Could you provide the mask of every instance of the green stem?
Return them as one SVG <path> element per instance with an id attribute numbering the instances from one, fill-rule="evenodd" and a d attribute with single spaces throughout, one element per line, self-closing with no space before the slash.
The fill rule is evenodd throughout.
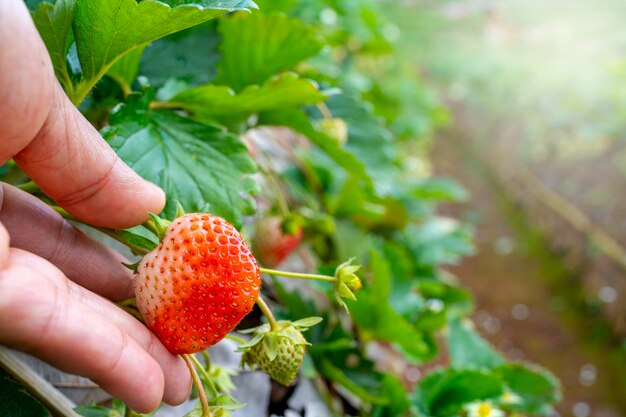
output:
<path id="1" fill-rule="evenodd" d="M 164 237 L 171 223 L 171 221 L 164 219 L 160 218 L 160 217 L 153 213 L 149 213 L 150 219 L 141 225 L 146 228 L 156 235 L 159 239 L 161 241 Z"/>
<path id="2" fill-rule="evenodd" d="M 126 409 L 125 413 L 125 417 L 142 417 L 140 416 L 142 415 L 137 413 L 127 406 Z"/>
<path id="3" fill-rule="evenodd" d="M 200 363 L 194 355 L 189 355 L 190 360 L 191 359 L 206 381 L 209 388 L 213 397 L 213 398 L 217 397 L 218 393 L 217 389 L 214 384 L 211 378 L 211 377 L 204 366 Z M 209 363 L 210 365 L 210 360 Z"/>
<path id="4" fill-rule="evenodd" d="M 121 306 L 125 306 L 136 307 L 136 299 L 137 298 L 133 297 L 121 301 L 117 303 L 117 304 Z"/>
<path id="5" fill-rule="evenodd" d="M 326 104 L 327 103 L 318 103 L 317 106 L 324 119 L 332 119 L 332 115 L 330 111 L 330 110 Z"/>
<path id="6" fill-rule="evenodd" d="M 125 98 L 126 98 L 132 93 L 132 89 L 128 83 L 121 77 L 120 77 L 114 72 L 110 72 L 112 73 L 108 73 L 108 76 L 112 78 L 118 85 L 122 91 Z"/>
<path id="7" fill-rule="evenodd" d="M 76 221 L 82 223 L 72 215 L 62 208 L 58 206 L 54 205 L 50 205 L 51 208 L 55 210 L 58 214 L 60 214 L 62 218 L 67 219 L 65 220 Z"/>
<path id="8" fill-rule="evenodd" d="M 302 279 L 318 280 L 320 281 L 335 282 L 336 278 L 331 276 L 315 274 L 300 273 L 284 271 L 276 270 L 260 267 L 259 269 L 261 273 L 265 273 L 265 274 L 281 276 L 289 278 Z"/>
<path id="9" fill-rule="evenodd" d="M 151 109 L 157 110 L 162 109 L 180 109 L 185 107 L 186 106 L 182 103 L 170 102 L 162 102 L 152 101 L 154 102 L 150 102 L 149 107 Z"/>
<path id="10" fill-rule="evenodd" d="M 127 306 L 120 305 L 118 304 L 119 307 L 123 310 L 130 315 L 131 315 L 141 322 L 143 323 L 143 318 L 138 310 L 135 309 Z"/>
<path id="11" fill-rule="evenodd" d="M 18 186 L 17 188 L 30 194 L 35 194 L 41 191 L 39 187 L 35 182 L 31 181 L 28 182 Z"/>
<path id="12" fill-rule="evenodd" d="M 209 407 L 207 398 L 206 393 L 198 375 L 195 368 L 194 363 L 195 358 L 189 354 L 181 355 L 185 362 L 190 372 L 193 382 L 195 385 L 198 392 L 199 397 L 202 409 L 202 417 L 213 417 Z"/>
<path id="13" fill-rule="evenodd" d="M 246 342 L 242 339 L 232 335 L 229 334 L 224 337 L 231 340 L 232 340 L 240 344 L 245 344 Z"/>
<path id="14" fill-rule="evenodd" d="M 80 104 L 95 85 L 100 78 L 105 74 L 101 72 L 102 74 L 99 73 L 94 79 L 87 82 L 77 84 L 75 89 L 68 91 L 71 101 L 77 108 Z"/>
<path id="15" fill-rule="evenodd" d="M 268 180 L 268 184 L 272 190 L 274 194 L 280 211 L 283 216 L 289 215 L 289 208 L 285 198 L 283 194 L 279 184 L 273 172 L 265 170 L 261 170 L 266 176 Z"/>
<path id="16" fill-rule="evenodd" d="M 279 210 L 283 216 L 288 215 L 290 211 L 285 197 L 283 193 L 274 171 L 269 168 L 271 165 L 270 160 L 264 152 L 261 152 L 260 154 L 268 168 L 264 168 L 263 166 L 260 166 L 260 170 L 262 174 L 264 174 L 268 181 L 268 184 L 275 196 Z"/>
<path id="17" fill-rule="evenodd" d="M 205 350 L 201 352 L 205 360 L 205 367 L 209 369 L 211 368 L 211 361 L 210 356 L 206 350 Z"/>
<path id="18" fill-rule="evenodd" d="M 256 303 L 259 307 L 264 315 L 267 319 L 270 325 L 272 331 L 277 331 L 280 329 L 269 307 L 263 299 L 263 298 L 259 296 L 256 302 Z"/>
<path id="19" fill-rule="evenodd" d="M 56 205 L 50 205 L 51 208 L 61 215 L 64 219 L 72 221 L 83 224 L 97 230 L 130 248 L 135 254 L 146 255 L 149 251 L 143 248 L 134 245 L 121 236 L 117 230 L 100 227 L 91 225 L 80 220 L 76 218 L 62 208 Z"/>
<path id="20" fill-rule="evenodd" d="M 87 225 L 103 233 L 130 248 L 135 254 L 142 255 L 149 253 L 149 250 L 140 247 L 133 244 L 129 242 L 118 233 L 118 231 L 111 229 L 89 225 Z"/>

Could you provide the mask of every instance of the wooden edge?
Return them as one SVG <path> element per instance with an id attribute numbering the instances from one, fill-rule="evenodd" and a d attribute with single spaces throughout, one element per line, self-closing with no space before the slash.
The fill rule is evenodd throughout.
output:
<path id="1" fill-rule="evenodd" d="M 75 405 L 46 380 L 34 371 L 22 361 L 9 349 L 0 345 L 0 367 L 6 370 L 8 374 L 27 388 L 29 392 L 43 404 L 51 413 L 54 417 L 81 417 L 74 410 Z"/>

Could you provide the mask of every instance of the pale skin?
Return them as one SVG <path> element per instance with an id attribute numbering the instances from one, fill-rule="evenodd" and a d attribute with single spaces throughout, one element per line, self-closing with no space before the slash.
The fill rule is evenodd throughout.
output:
<path id="1" fill-rule="evenodd" d="M 32 196 L 3 183 L 0 188 L 0 344 L 30 353 L 65 371 L 88 377 L 138 412 L 152 411 L 162 400 L 171 404 L 181 403 L 188 395 L 192 385 L 184 360 L 169 353 L 146 327 L 112 303 L 133 296 L 131 272 L 120 264 L 125 258 L 74 229 L 49 207 Z M 145 222 L 149 212 L 161 212 L 165 202 L 163 191 L 142 179 L 121 161 L 90 124 L 71 103 L 56 80 L 46 49 L 33 24 L 28 11 L 21 0 L 0 0 L 0 165 L 12 159 L 35 181 L 44 192 L 71 214 L 84 222 L 111 228 L 124 228 Z"/>

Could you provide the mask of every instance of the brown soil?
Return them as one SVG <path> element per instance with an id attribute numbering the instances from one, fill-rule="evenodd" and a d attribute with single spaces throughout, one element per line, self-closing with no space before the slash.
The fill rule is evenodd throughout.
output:
<path id="1" fill-rule="evenodd" d="M 626 369 L 623 355 L 610 339 L 608 328 L 587 306 L 581 306 L 576 275 L 565 270 L 560 260 L 550 253 L 545 243 L 526 223 L 522 213 L 511 203 L 486 169 L 456 140 L 449 139 L 454 135 L 448 134 L 436 141 L 433 157 L 435 173 L 454 178 L 469 190 L 470 200 L 461 204 L 452 204 L 443 208 L 442 213 L 472 221 L 476 226 L 476 238 L 477 254 L 464 260 L 461 264 L 449 268 L 474 295 L 476 300 L 474 318 L 482 333 L 510 359 L 535 362 L 552 371 L 562 382 L 564 399 L 557 408 L 561 416 L 590 417 L 617 417 L 626 414 L 626 388 L 623 379 Z"/>

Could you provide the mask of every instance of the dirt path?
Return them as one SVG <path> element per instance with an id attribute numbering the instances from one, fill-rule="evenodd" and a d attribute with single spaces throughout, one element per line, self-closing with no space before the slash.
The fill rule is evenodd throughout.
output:
<path id="1" fill-rule="evenodd" d="M 606 329 L 594 319 L 590 319 L 575 306 L 576 292 L 575 277 L 565 271 L 558 260 L 551 255 L 542 240 L 525 223 L 523 216 L 506 198 L 488 172 L 458 144 L 444 136 L 437 141 L 434 152 L 434 167 L 436 174 L 453 177 L 471 192 L 471 201 L 444 207 L 443 212 L 468 220 L 476 225 L 477 255 L 466 259 L 461 264 L 450 269 L 476 297 L 475 320 L 486 337 L 511 359 L 532 361 L 540 364 L 554 372 L 563 384 L 564 398 L 558 409 L 561 416 L 589 417 L 611 417 L 626 416 L 626 390 L 623 379 L 626 370 L 614 349 L 607 347 L 601 334 Z"/>

